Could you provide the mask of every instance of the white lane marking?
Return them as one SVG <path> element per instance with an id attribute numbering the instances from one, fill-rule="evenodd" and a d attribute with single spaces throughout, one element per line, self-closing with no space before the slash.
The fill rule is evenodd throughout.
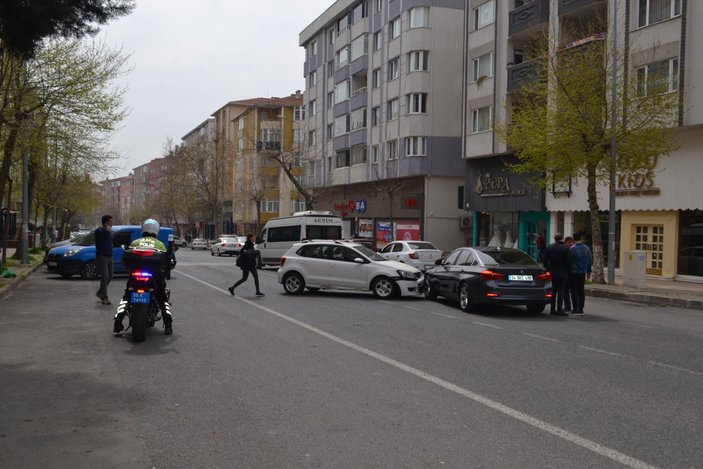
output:
<path id="1" fill-rule="evenodd" d="M 647 325 L 634 322 L 622 321 L 623 324 L 631 325 L 633 326 L 640 327 L 648 329 L 654 329 L 657 327 L 655 326 Z"/>
<path id="2" fill-rule="evenodd" d="M 527 336 L 540 339 L 554 342 L 558 342 L 558 339 L 548 337 L 530 333 L 524 332 L 522 332 L 522 334 Z"/>
<path id="3" fill-rule="evenodd" d="M 646 362 L 652 365 L 671 369 L 684 372 L 690 373 L 696 375 L 703 375 L 703 372 L 693 370 L 673 365 L 671 365 L 664 363 L 653 361 Z"/>
<path id="4" fill-rule="evenodd" d="M 458 317 L 456 316 L 450 315 L 436 312 L 432 311 L 429 311 L 429 313 L 435 315 L 448 318 L 455 319 Z"/>
<path id="5" fill-rule="evenodd" d="M 606 354 L 611 356 L 620 357 L 622 358 L 623 356 L 622 354 L 592 347 L 590 347 L 582 345 L 578 345 L 578 347 L 587 350 L 599 353 Z"/>
<path id="6" fill-rule="evenodd" d="M 480 326 L 492 328 L 501 330 L 505 328 L 498 326 L 497 326 L 490 324 L 476 321 L 472 321 L 473 324 L 480 325 Z"/>
<path id="7" fill-rule="evenodd" d="M 379 300 L 380 304 L 381 303 L 387 304 L 395 306 L 399 306 L 403 308 L 415 311 L 425 311 L 424 309 L 412 307 L 389 301 L 385 300 Z"/>
<path id="8" fill-rule="evenodd" d="M 656 467 L 645 462 L 598 443 L 531 416 L 518 410 L 427 373 L 374 351 L 361 346 L 313 326 L 252 301 L 237 297 L 241 301 L 337 343 L 408 373 L 453 392 L 519 421 L 612 460 L 628 467 L 639 469 L 657 469 Z M 225 294 L 224 290 L 190 275 L 182 273 L 190 278 Z"/>
<path id="9" fill-rule="evenodd" d="M 422 309 L 408 306 L 401 305 L 401 307 L 411 310 L 416 311 L 423 311 Z"/>

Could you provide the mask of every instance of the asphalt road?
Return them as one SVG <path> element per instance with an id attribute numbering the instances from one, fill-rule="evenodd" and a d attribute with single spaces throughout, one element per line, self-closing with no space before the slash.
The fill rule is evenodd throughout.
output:
<path id="1" fill-rule="evenodd" d="M 284 294 L 273 270 L 259 271 L 266 297 L 256 298 L 251 278 L 232 298 L 226 289 L 241 275 L 232 258 L 180 249 L 178 266 L 170 282 L 174 314 L 174 336 L 165 337 L 161 328 L 150 330 L 146 342 L 133 343 L 128 335 L 112 336 L 112 316 L 126 279 L 117 277 L 109 287 L 113 307 L 100 305 L 95 297 L 98 281 L 66 280 L 39 270 L 0 303 L 0 468 L 132 467 L 137 468 L 326 467 L 469 467 L 504 468 L 703 467 L 703 312 L 587 298 L 585 317 L 565 318 L 528 314 L 520 307 L 467 315 L 449 302 L 413 298 L 381 301 L 366 293 L 321 292 L 292 297 Z"/>

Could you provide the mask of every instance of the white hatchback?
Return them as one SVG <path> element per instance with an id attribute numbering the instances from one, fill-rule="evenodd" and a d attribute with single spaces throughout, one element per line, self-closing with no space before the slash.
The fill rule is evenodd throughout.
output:
<path id="1" fill-rule="evenodd" d="M 301 294 L 305 288 L 314 291 L 323 289 L 371 291 L 376 298 L 389 298 L 397 296 L 419 295 L 418 280 L 422 278 L 422 272 L 414 267 L 395 261 L 387 260 L 375 252 L 362 245 L 351 242 L 339 241 L 312 241 L 298 243 L 288 250 L 281 259 L 281 266 L 278 272 L 278 280 L 289 295 Z"/>

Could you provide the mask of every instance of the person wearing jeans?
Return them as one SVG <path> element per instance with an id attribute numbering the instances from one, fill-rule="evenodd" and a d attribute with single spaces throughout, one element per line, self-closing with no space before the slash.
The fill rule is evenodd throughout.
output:
<path id="1" fill-rule="evenodd" d="M 573 315 L 583 315 L 585 302 L 585 289 L 584 287 L 586 279 L 590 279 L 592 272 L 592 256 L 590 248 L 583 243 L 581 234 L 577 232 L 573 236 L 575 243 L 569 251 L 569 278 L 570 288 L 572 292 Z"/>
<path id="2" fill-rule="evenodd" d="M 96 258 L 96 266 L 98 274 L 100 277 L 100 286 L 96 294 L 103 305 L 109 305 L 111 304 L 108 298 L 107 291 L 108 286 L 113 277 L 113 268 L 112 237 L 111 233 L 112 225 L 112 215 L 104 215 L 101 220 L 102 226 L 96 229 L 95 234 Z"/>

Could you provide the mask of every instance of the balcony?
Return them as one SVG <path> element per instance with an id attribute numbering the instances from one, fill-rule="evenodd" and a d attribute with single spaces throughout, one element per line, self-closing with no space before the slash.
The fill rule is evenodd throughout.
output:
<path id="1" fill-rule="evenodd" d="M 534 67 L 535 65 L 533 61 L 528 61 L 512 66 L 508 67 L 508 77 L 507 90 L 512 91 L 517 90 L 525 84 L 532 82 L 535 78 L 536 71 Z"/>
<path id="2" fill-rule="evenodd" d="M 558 0 L 558 13 L 559 17 L 578 15 L 589 15 L 600 9 L 604 8 L 608 5 L 606 0 Z"/>
<path id="3" fill-rule="evenodd" d="M 535 27 L 548 24 L 549 20 L 549 0 L 535 0 L 511 11 L 509 15 L 509 36 L 512 38 L 517 35 L 523 34 L 532 31 Z"/>

